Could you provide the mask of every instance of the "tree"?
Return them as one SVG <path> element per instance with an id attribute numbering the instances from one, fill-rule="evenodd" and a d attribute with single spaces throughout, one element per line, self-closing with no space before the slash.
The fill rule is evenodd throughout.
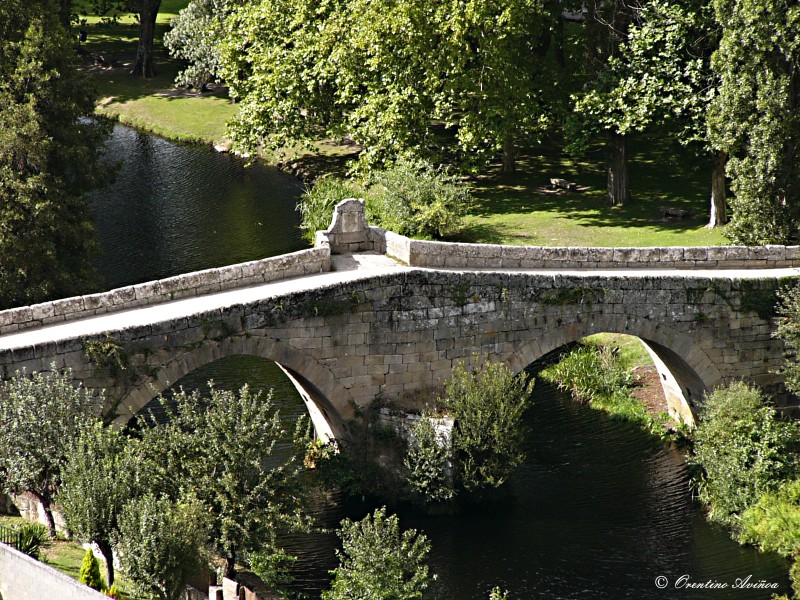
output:
<path id="1" fill-rule="evenodd" d="M 737 244 L 796 244 L 800 239 L 800 164 L 798 152 L 800 145 L 800 6 L 792 0 L 713 0 L 715 18 L 722 28 L 722 38 L 711 65 L 719 80 L 719 89 L 709 109 L 709 136 L 713 145 L 730 156 L 727 168 L 734 196 L 731 200 L 733 215 L 726 234 Z"/>
<path id="2" fill-rule="evenodd" d="M 582 102 L 593 103 L 593 115 L 602 122 L 612 119 L 608 126 L 616 124 L 618 128 L 640 131 L 658 124 L 669 127 L 681 144 L 699 146 L 712 157 L 711 194 L 709 228 L 725 224 L 727 220 L 725 177 L 726 154 L 709 143 L 707 127 L 708 107 L 715 94 L 717 79 L 711 68 L 711 57 L 719 43 L 719 28 L 713 17 L 708 0 L 693 0 L 689 2 L 676 2 L 672 0 L 654 0 L 643 5 L 630 29 L 619 53 L 609 58 L 609 71 L 615 80 L 611 91 L 606 94 L 590 93 Z"/>
<path id="3" fill-rule="evenodd" d="M 397 516 L 387 515 L 385 506 L 356 523 L 348 519 L 343 520 L 338 534 L 342 542 L 342 550 L 337 552 L 340 564 L 332 573 L 334 577 L 331 590 L 322 592 L 322 600 L 408 600 L 421 597 L 430 584 L 431 578 L 425 560 L 430 550 L 430 544 L 425 536 L 415 530 L 407 530 L 401 533 Z"/>
<path id="4" fill-rule="evenodd" d="M 275 460 L 275 443 L 286 435 L 270 394 L 252 393 L 246 385 L 237 392 L 219 390 L 211 385 L 207 396 L 182 390 L 174 396 L 175 407 L 167 424 L 158 426 L 166 450 L 161 459 L 164 463 L 176 465 L 183 477 L 181 496 L 189 495 L 198 499 L 212 516 L 209 526 L 210 543 L 216 553 L 225 560 L 225 575 L 234 576 L 236 558 L 240 552 L 274 546 L 277 532 L 305 527 L 297 475 L 301 466 L 305 444 L 301 438 L 302 423 L 298 423 L 294 451 L 284 460 Z"/>
<path id="5" fill-rule="evenodd" d="M 34 372 L 30 378 L 20 372 L 0 386 L 0 471 L 3 475 L 2 486 L 7 493 L 30 492 L 42 505 L 51 537 L 55 537 L 55 526 L 52 513 L 53 500 L 60 485 L 64 466 L 68 459 L 70 449 L 85 423 L 95 418 L 102 403 L 102 396 L 96 400 L 86 388 L 73 387 L 71 370 L 61 374 L 54 372 Z"/>
<path id="6" fill-rule="evenodd" d="M 131 72 L 133 76 L 148 78 L 155 75 L 154 45 L 155 29 L 157 17 L 160 8 L 161 0 L 135 0 L 134 5 L 139 22 L 139 40 L 135 64 Z"/>
<path id="7" fill-rule="evenodd" d="M 775 335 L 784 341 L 787 351 L 782 371 L 786 378 L 786 388 L 795 393 L 800 393 L 800 361 L 798 353 L 800 349 L 800 285 L 794 285 L 778 291 L 779 304 L 777 308 L 778 326 Z"/>
<path id="8" fill-rule="evenodd" d="M 147 596 L 154 595 L 161 600 L 178 600 L 182 598 L 188 580 L 199 571 L 204 562 L 202 550 L 207 534 L 206 523 L 207 511 L 199 502 L 189 499 L 176 502 L 164 496 L 158 497 L 148 494 L 132 500 L 125 505 L 119 517 L 119 533 L 116 546 L 120 557 L 121 568 L 138 593 Z"/>
<path id="9" fill-rule="evenodd" d="M 171 28 L 164 36 L 164 45 L 173 57 L 185 60 L 190 64 L 176 76 L 176 85 L 204 90 L 210 82 L 219 80 L 220 63 L 219 48 L 223 33 L 223 24 L 229 0 L 192 0 L 171 23 Z"/>
<path id="10" fill-rule="evenodd" d="M 479 490 L 483 488 L 496 488 L 502 485 L 516 466 L 524 459 L 522 444 L 524 432 L 521 425 L 522 416 L 530 403 L 533 381 L 527 382 L 524 372 L 516 376 L 505 364 L 487 362 L 483 369 L 469 372 L 461 365 L 457 365 L 445 386 L 444 405 L 455 421 L 453 442 L 461 485 L 468 490 Z"/>
<path id="11" fill-rule="evenodd" d="M 63 482 L 57 497 L 57 501 L 71 533 L 82 540 L 96 543 L 104 558 L 106 566 L 106 579 L 110 587 L 114 582 L 112 541 L 117 531 L 119 514 L 123 506 L 134 494 L 133 479 L 139 457 L 127 451 L 127 439 L 119 432 L 95 422 L 83 428 L 75 444 L 71 449 L 62 476 Z"/>
<path id="12" fill-rule="evenodd" d="M 709 519 L 728 525 L 735 525 L 742 512 L 757 501 L 762 494 L 774 490 L 782 480 L 796 473 L 798 465 L 797 451 L 800 447 L 800 423 L 778 421 L 775 410 L 767 405 L 761 392 L 738 381 L 725 388 L 719 388 L 706 398 L 701 420 L 694 434 L 694 456 L 691 462 L 703 469 L 698 485 L 700 499 L 710 505 Z"/>
<path id="13" fill-rule="evenodd" d="M 91 262 L 96 246 L 89 208 L 84 193 L 107 181 L 110 170 L 101 162 L 102 144 L 109 129 L 109 125 L 91 118 L 94 110 L 94 90 L 87 76 L 77 70 L 77 57 L 67 33 L 58 19 L 58 5 L 52 0 L 9 0 L 0 4 L 0 108 L 0 231 L 0 307 L 22 305 L 85 292 L 93 285 L 94 273 Z"/>
<path id="14" fill-rule="evenodd" d="M 601 132 L 606 136 L 609 152 L 607 175 L 607 186 L 608 198 L 611 205 L 625 204 L 630 201 L 627 148 L 627 136 L 634 131 L 640 131 L 643 126 L 638 114 L 627 114 L 619 108 L 620 90 L 616 90 L 616 84 L 623 75 L 620 71 L 621 63 L 611 60 L 618 56 L 627 38 L 629 29 L 638 11 L 638 2 L 628 2 L 624 0 L 596 0 L 586 3 L 587 14 L 584 24 L 585 63 L 588 77 L 587 92 L 584 96 L 574 96 L 575 110 L 580 119 L 583 132 L 579 137 L 592 133 Z M 573 147 L 579 147 L 585 142 L 572 140 Z"/>
<path id="15" fill-rule="evenodd" d="M 243 6 L 226 21 L 226 39 L 223 45 L 223 75 L 243 107 L 231 127 L 231 135 L 240 148 L 251 153 L 263 145 L 279 147 L 298 140 L 314 140 L 323 135 L 348 136 L 362 147 L 361 163 L 371 167 L 405 153 L 425 157 L 455 150 L 464 160 L 502 155 L 505 171 L 513 170 L 517 143 L 538 139 L 547 123 L 547 94 L 551 81 L 539 40 L 550 27 L 554 14 L 532 0 L 505 0 L 499 3 L 477 0 L 434 4 L 412 0 L 328 0 L 322 3 L 302 0 L 262 1 Z M 441 119 L 451 131 L 446 136 L 434 135 L 431 122 Z"/>

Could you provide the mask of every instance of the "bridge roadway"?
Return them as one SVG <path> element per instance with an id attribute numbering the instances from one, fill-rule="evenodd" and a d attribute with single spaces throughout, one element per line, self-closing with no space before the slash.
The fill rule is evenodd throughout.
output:
<path id="1" fill-rule="evenodd" d="M 752 269 L 642 269 L 635 268 L 570 270 L 556 269 L 431 268 L 408 267 L 386 256 L 371 252 L 333 256 L 331 271 L 181 299 L 50 325 L 43 326 L 0 336 L 0 351 L 27 347 L 136 327 L 156 324 L 288 294 L 322 288 L 330 285 L 367 279 L 394 271 L 428 271 L 494 273 L 524 273 L 534 275 L 556 275 L 578 277 L 582 276 L 635 279 L 668 276 L 677 278 L 735 280 L 794 277 L 800 277 L 800 268 Z"/>

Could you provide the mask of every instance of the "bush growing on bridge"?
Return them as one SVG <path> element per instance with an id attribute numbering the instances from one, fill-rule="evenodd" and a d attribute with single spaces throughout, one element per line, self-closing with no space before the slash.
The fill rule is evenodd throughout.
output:
<path id="1" fill-rule="evenodd" d="M 404 465 L 408 470 L 407 480 L 413 491 L 423 498 L 428 503 L 445 502 L 452 499 L 456 494 L 452 476 L 453 464 L 453 452 L 450 440 L 444 440 L 440 439 L 432 422 L 423 414 L 423 418 L 416 423 L 411 430 L 409 445 L 404 461 Z"/>
<path id="2" fill-rule="evenodd" d="M 460 364 L 454 368 L 452 376 L 445 385 L 446 395 L 442 402 L 455 421 L 453 436 L 453 446 L 456 458 L 458 481 L 465 489 L 472 491 L 488 488 L 499 488 L 511 473 L 525 458 L 522 450 L 523 434 L 521 419 L 529 405 L 534 382 L 528 382 L 524 372 L 516 376 L 505 364 L 487 362 L 483 368 L 469 371 Z"/>
<path id="3" fill-rule="evenodd" d="M 710 506 L 709 519 L 733 527 L 738 527 L 741 513 L 757 502 L 760 495 L 775 490 L 781 481 L 797 473 L 799 464 L 797 452 L 800 448 L 800 423 L 778 421 L 775 410 L 769 406 L 761 392 L 741 382 L 736 382 L 727 387 L 717 389 L 706 398 L 702 418 L 694 434 L 694 456 L 690 461 L 703 470 L 696 483 L 700 499 Z"/>
<path id="4" fill-rule="evenodd" d="M 316 231 L 325 230 L 330 226 L 335 206 L 344 199 L 354 197 L 358 198 L 364 196 L 364 192 L 354 183 L 334 176 L 326 176 L 318 179 L 312 188 L 306 188 L 296 208 L 301 215 L 301 228 L 305 239 L 313 244 Z"/>

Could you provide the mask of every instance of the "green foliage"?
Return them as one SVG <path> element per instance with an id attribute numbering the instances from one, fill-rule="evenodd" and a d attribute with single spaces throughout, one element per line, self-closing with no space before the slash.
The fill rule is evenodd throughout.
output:
<path id="1" fill-rule="evenodd" d="M 254 152 L 265 143 L 277 147 L 326 135 L 350 138 L 362 147 L 361 163 L 372 166 L 407 152 L 424 156 L 437 153 L 443 145 L 454 149 L 467 159 L 484 159 L 501 151 L 512 156 L 516 141 L 537 139 L 547 121 L 547 92 L 550 81 L 538 43 L 557 16 L 543 10 L 540 3 L 529 0 L 504 0 L 501 4 L 481 0 L 470 3 L 468 9 L 453 1 L 433 5 L 415 0 L 322 0 L 259 0 L 245 4 L 226 21 L 222 57 L 223 75 L 243 108 L 229 130 L 239 147 Z M 435 136 L 432 121 L 441 120 L 449 131 L 447 136 Z"/>
<path id="2" fill-rule="evenodd" d="M 17 372 L 14 377 L 0 386 L 0 471 L 3 475 L 0 484 L 8 493 L 32 492 L 41 502 L 45 509 L 51 536 L 55 537 L 55 528 L 50 511 L 54 493 L 61 484 L 62 471 L 68 459 L 70 450 L 84 423 L 95 418 L 104 399 L 95 399 L 86 388 L 73 387 L 71 370 L 58 374 L 53 366 L 53 372 L 34 372 L 30 378 L 23 372 Z"/>
<path id="3" fill-rule="evenodd" d="M 498 586 L 496 586 L 490 591 L 489 600 L 508 600 L 508 592 L 503 590 Z"/>
<path id="4" fill-rule="evenodd" d="M 432 579 L 425 561 L 430 549 L 430 544 L 424 534 L 411 530 L 400 532 L 398 518 L 394 515 L 388 516 L 384 506 L 357 523 L 345 518 L 338 533 L 342 543 L 342 550 L 337 552 L 340 564 L 332 573 L 334 577 L 331 590 L 322 592 L 322 600 L 409 600 L 415 598 L 422 598 Z"/>
<path id="5" fill-rule="evenodd" d="M 732 241 L 749 245 L 772 244 L 792 244 L 800 241 L 800 163 L 796 160 L 800 141 L 800 87 L 797 82 L 800 59 L 800 7 L 794 0 L 764 0 L 756 3 L 746 0 L 713 0 L 714 13 L 723 31 L 719 48 L 712 59 L 712 67 L 719 80 L 718 92 L 709 109 L 709 132 L 713 144 L 730 155 L 727 172 L 731 178 L 733 218 L 726 232 Z"/>
<path id="6" fill-rule="evenodd" d="M 116 583 L 112 583 L 111 586 L 104 590 L 103 589 L 103 594 L 107 596 L 116 600 L 121 600 L 123 596 L 119 590 Z"/>
<path id="7" fill-rule="evenodd" d="M 91 549 L 87 549 L 81 565 L 79 577 L 79 582 L 101 592 L 106 587 L 101 575 L 98 560 L 94 555 Z"/>
<path id="8" fill-rule="evenodd" d="M 403 462 L 408 471 L 407 480 L 413 491 L 417 494 L 427 503 L 445 502 L 452 499 L 456 494 L 453 481 L 454 458 L 451 440 L 445 439 L 438 435 L 432 421 L 424 414 L 411 429 L 409 433 L 409 446 Z"/>
<path id="9" fill-rule="evenodd" d="M 122 507 L 135 494 L 134 475 L 140 458 L 128 451 L 127 438 L 117 431 L 98 422 L 84 427 L 70 451 L 68 460 L 63 470 L 63 483 L 56 498 L 71 533 L 83 541 L 96 543 L 105 558 L 108 584 L 114 584 L 112 540 L 117 530 L 117 520 Z"/>
<path id="10" fill-rule="evenodd" d="M 761 495 L 775 489 L 783 479 L 793 475 L 797 471 L 798 459 L 797 451 L 800 446 L 800 423 L 779 421 L 773 408 L 769 407 L 760 391 L 740 382 L 716 390 L 706 398 L 701 420 L 694 434 L 694 456 L 690 461 L 704 470 L 697 482 L 700 499 L 710 506 L 709 519 L 731 526 L 738 525 L 741 513 L 756 502 Z"/>
<path id="11" fill-rule="evenodd" d="M 776 490 L 761 495 L 756 503 L 748 507 L 742 514 L 738 535 L 740 542 L 758 545 L 765 552 L 776 552 L 784 556 L 800 555 L 800 480 L 795 479 L 783 482 Z"/>
<path id="12" fill-rule="evenodd" d="M 453 443 L 460 484 L 469 491 L 500 487 L 506 480 L 514 468 L 523 462 L 522 442 L 524 433 L 520 422 L 529 403 L 534 381 L 527 382 L 525 373 L 515 376 L 505 364 L 487 362 L 483 369 L 468 371 L 460 364 L 455 367 L 451 377 L 444 386 L 446 394 L 442 402 L 448 412 L 455 420 Z"/>
<path id="13" fill-rule="evenodd" d="M 283 591 L 294 579 L 289 570 L 292 564 L 296 561 L 295 557 L 276 550 L 273 548 L 263 548 L 257 552 L 248 554 L 248 561 L 253 571 L 264 583 L 271 591 Z"/>
<path id="14" fill-rule="evenodd" d="M 47 543 L 49 536 L 47 528 L 38 523 L 26 522 L 16 527 L 14 531 L 16 538 L 14 546 L 20 551 L 38 560 L 40 553 L 40 548 Z"/>
<path id="15" fill-rule="evenodd" d="M 277 532 L 304 528 L 303 505 L 297 474 L 301 470 L 305 444 L 305 422 L 301 419 L 295 432 L 294 452 L 282 464 L 273 456 L 276 441 L 286 435 L 270 394 L 252 393 L 246 385 L 237 392 L 221 390 L 210 385 L 209 393 L 179 391 L 173 398 L 174 408 L 164 404 L 170 416 L 170 422 L 143 430 L 141 448 L 147 459 L 147 470 L 138 476 L 158 483 L 156 489 L 177 498 L 187 493 L 198 500 L 212 517 L 209 524 L 209 538 L 215 552 L 226 561 L 226 573 L 233 576 L 235 559 L 238 552 L 273 546 Z M 175 481 L 174 473 L 182 473 L 182 481 Z"/>
<path id="16" fill-rule="evenodd" d="M 84 348 L 86 357 L 100 369 L 108 369 L 113 377 L 117 377 L 121 371 L 125 370 L 129 367 L 130 357 L 128 353 L 119 341 L 107 336 L 100 340 L 88 340 L 84 341 Z"/>
<path id="17" fill-rule="evenodd" d="M 621 362 L 612 348 L 604 345 L 580 344 L 565 355 L 554 365 L 542 371 L 541 375 L 545 380 L 555 383 L 559 389 L 569 391 L 575 399 L 584 402 L 592 402 L 599 399 L 611 397 L 619 391 L 632 387 L 636 381 L 634 376 Z"/>
<path id="18" fill-rule="evenodd" d="M 199 571 L 204 562 L 201 550 L 207 538 L 207 510 L 200 502 L 189 498 L 176 502 L 164 496 L 158 497 L 148 494 L 128 502 L 119 516 L 119 532 L 116 547 L 120 558 L 121 568 L 137 594 L 153 595 L 162 600 L 179 600 L 190 577 Z"/>
<path id="19" fill-rule="evenodd" d="M 795 284 L 778 291 L 779 304 L 777 308 L 778 320 L 778 325 L 775 335 L 783 340 L 788 352 L 782 371 L 786 378 L 786 385 L 788 389 L 796 393 L 800 393 L 800 361 L 798 361 L 798 353 L 800 353 L 800 285 Z"/>
<path id="20" fill-rule="evenodd" d="M 171 22 L 171 29 L 164 36 L 164 44 L 172 57 L 187 61 L 189 65 L 177 74 L 175 85 L 191 87 L 202 90 L 210 83 L 218 80 L 218 74 L 220 69 L 219 46 L 223 33 L 223 23 L 229 0 L 192 0 Z"/>
<path id="21" fill-rule="evenodd" d="M 57 297 L 76 295 L 92 287 L 94 274 L 91 262 L 96 246 L 90 211 L 84 194 L 107 180 L 108 168 L 101 163 L 102 144 L 110 126 L 91 117 L 94 109 L 94 91 L 88 76 L 78 71 L 78 60 L 68 33 L 58 19 L 58 10 L 50 0 L 8 0 L 0 4 L 0 107 L 0 229 L 0 308 L 34 303 Z"/>
<path id="22" fill-rule="evenodd" d="M 472 204 L 472 198 L 468 189 L 444 168 L 437 168 L 427 162 L 417 159 L 401 158 L 392 167 L 371 174 L 375 184 L 367 201 L 368 219 L 384 228 L 404 235 L 427 238 L 441 237 L 455 233 L 460 229 L 464 216 Z"/>
<path id="23" fill-rule="evenodd" d="M 313 244 L 316 231 L 326 230 L 330 226 L 335 206 L 344 199 L 362 197 L 363 193 L 352 183 L 334 176 L 326 176 L 317 180 L 311 189 L 306 188 L 297 207 L 301 215 L 301 228 L 303 232 L 303 237 Z"/>

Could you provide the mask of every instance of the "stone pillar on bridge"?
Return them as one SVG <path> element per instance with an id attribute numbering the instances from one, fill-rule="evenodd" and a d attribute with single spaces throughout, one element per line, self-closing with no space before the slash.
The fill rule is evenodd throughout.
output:
<path id="1" fill-rule="evenodd" d="M 340 202 L 335 206 L 331 224 L 327 230 L 317 233 L 316 245 L 326 241 L 329 245 L 332 254 L 339 254 L 356 252 L 368 250 L 373 250 L 374 245 L 369 235 L 369 227 L 366 222 L 365 211 L 365 203 L 363 199 L 350 198 Z"/>

